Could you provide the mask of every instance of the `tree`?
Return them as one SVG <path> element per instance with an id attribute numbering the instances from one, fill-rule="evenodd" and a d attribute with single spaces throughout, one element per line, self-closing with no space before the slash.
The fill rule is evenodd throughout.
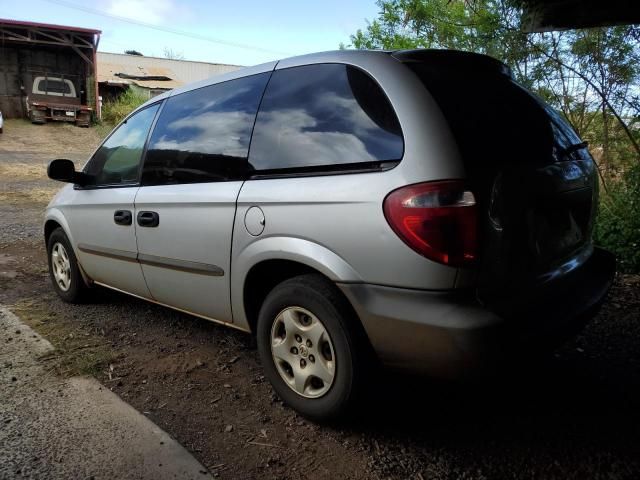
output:
<path id="1" fill-rule="evenodd" d="M 125 52 L 124 53 L 128 55 L 143 56 L 143 54 L 136 50 L 125 50 Z"/>
<path id="2" fill-rule="evenodd" d="M 612 124 L 616 119 L 611 115 L 618 115 L 624 118 L 632 113 L 626 100 L 638 76 L 638 64 L 640 56 L 635 45 L 629 41 L 636 27 L 630 26 L 620 26 L 616 27 L 585 30 L 576 32 L 570 46 L 572 54 L 579 68 L 588 78 L 595 93 L 599 99 L 599 109 L 601 113 L 601 141 L 605 172 L 609 173 L 614 154 L 611 149 L 612 138 L 611 134 Z M 629 140 L 633 142 L 633 136 L 629 135 Z"/>
<path id="3" fill-rule="evenodd" d="M 522 11 L 517 0 L 378 0 L 379 14 L 364 30 L 358 30 L 351 38 L 352 46 L 361 49 L 452 48 L 487 54 L 502 60 L 511 67 L 517 81 L 537 93 L 560 110 L 579 133 L 590 140 L 596 149 L 605 174 L 616 173 L 610 167 L 615 164 L 619 166 L 632 155 L 640 161 L 640 147 L 628 124 L 640 118 L 640 104 L 638 82 L 640 74 L 640 29 L 634 25 L 571 31 L 527 34 L 521 28 Z"/>
<path id="4" fill-rule="evenodd" d="M 164 49 L 163 54 L 165 58 L 173 60 L 185 60 L 184 54 L 181 52 L 177 52 L 172 49 L 168 47 L 164 47 Z"/>

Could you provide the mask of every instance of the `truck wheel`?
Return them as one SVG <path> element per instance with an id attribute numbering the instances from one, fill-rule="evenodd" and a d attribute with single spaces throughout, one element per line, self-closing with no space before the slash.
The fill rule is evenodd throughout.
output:
<path id="1" fill-rule="evenodd" d="M 356 331 L 352 328 L 353 322 L 351 308 L 332 283 L 320 275 L 310 274 L 295 277 L 280 283 L 269 293 L 260 310 L 257 327 L 257 345 L 266 376 L 282 400 L 303 415 L 314 420 L 324 421 L 338 417 L 346 411 L 356 398 L 364 371 L 361 365 L 365 350 L 360 348 Z"/>
<path id="2" fill-rule="evenodd" d="M 33 110 L 29 112 L 29 117 L 32 124 L 43 124 L 45 123 L 42 118 L 38 115 L 34 115 Z"/>
<path id="3" fill-rule="evenodd" d="M 47 243 L 47 248 L 50 277 L 55 290 L 62 300 L 71 303 L 80 303 L 87 298 L 88 289 L 81 275 L 76 257 L 68 239 L 62 228 L 57 228 L 51 234 Z"/>
<path id="4" fill-rule="evenodd" d="M 89 115 L 85 113 L 86 114 L 79 114 L 76 118 L 75 125 L 79 127 L 82 127 L 89 128 L 90 124 L 90 117 Z"/>

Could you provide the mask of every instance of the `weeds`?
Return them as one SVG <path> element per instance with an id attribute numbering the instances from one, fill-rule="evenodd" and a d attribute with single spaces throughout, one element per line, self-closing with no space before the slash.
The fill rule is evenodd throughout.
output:
<path id="1" fill-rule="evenodd" d="M 128 114 L 148 100 L 148 97 L 137 91 L 131 88 L 127 88 L 116 100 L 105 102 L 102 108 L 102 123 L 110 130 L 124 119 Z"/>
<path id="2" fill-rule="evenodd" d="M 594 236 L 595 243 L 607 249 L 616 255 L 619 270 L 629 273 L 640 273 L 640 164 L 636 164 L 626 172 L 622 179 L 608 185 L 608 193 L 601 192 L 599 209 Z"/>
<path id="3" fill-rule="evenodd" d="M 41 305 L 33 301 L 26 300 L 18 302 L 10 309 L 32 328 L 50 341 L 54 345 L 55 350 L 41 357 L 41 361 L 48 363 L 50 369 L 62 376 L 90 375 L 95 376 L 104 371 L 115 358 L 108 344 L 104 344 L 104 339 L 93 335 L 76 326 L 67 320 L 58 316 Z"/>

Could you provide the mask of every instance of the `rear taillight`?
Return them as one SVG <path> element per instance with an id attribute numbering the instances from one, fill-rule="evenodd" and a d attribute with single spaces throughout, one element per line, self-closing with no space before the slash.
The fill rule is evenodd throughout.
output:
<path id="1" fill-rule="evenodd" d="M 427 258 L 450 266 L 465 266 L 475 261 L 477 254 L 477 210 L 474 194 L 466 189 L 462 181 L 439 181 L 406 186 L 391 192 L 385 199 L 383 208 L 386 219 L 397 235 L 410 247 Z"/>

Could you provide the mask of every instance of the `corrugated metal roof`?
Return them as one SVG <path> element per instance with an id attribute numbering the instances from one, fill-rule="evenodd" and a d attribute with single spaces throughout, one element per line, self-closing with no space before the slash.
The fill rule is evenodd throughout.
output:
<path id="1" fill-rule="evenodd" d="M 201 80 L 242 68 L 236 65 L 217 64 L 143 56 L 97 52 L 98 66 L 98 78 L 99 82 L 119 83 L 132 83 L 149 88 L 173 88 L 189 83 Z M 136 76 L 168 76 L 172 81 L 158 81 L 134 80 L 128 79 L 124 82 L 121 78 L 115 76 L 116 72 Z M 144 85 L 139 82 L 153 82 L 153 86 Z"/>
<path id="2" fill-rule="evenodd" d="M 141 66 L 128 64 L 99 63 L 98 64 L 98 82 L 114 85 L 121 84 L 134 84 L 143 87 L 153 89 L 172 89 L 183 85 L 184 83 L 175 79 L 175 73 L 166 68 L 156 67 L 152 67 L 146 68 Z M 171 80 L 145 80 L 138 78 L 134 79 L 126 78 L 122 78 L 117 74 L 122 74 L 139 77 L 147 76 L 152 77 L 164 76 Z"/>

